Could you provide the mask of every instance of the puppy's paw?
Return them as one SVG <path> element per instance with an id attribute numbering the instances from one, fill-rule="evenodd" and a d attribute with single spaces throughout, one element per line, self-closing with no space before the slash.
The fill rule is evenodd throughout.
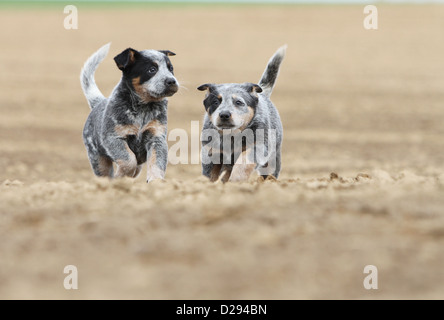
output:
<path id="1" fill-rule="evenodd" d="M 234 166 L 228 181 L 231 182 L 244 182 L 248 181 L 255 167 L 255 164 L 247 164 L 245 165 L 241 164 L 237 164 Z"/>
<path id="2" fill-rule="evenodd" d="M 150 177 L 147 179 L 147 183 L 152 184 L 156 184 L 163 183 L 165 182 L 164 178 L 158 177 Z"/>
<path id="3" fill-rule="evenodd" d="M 248 172 L 236 170 L 233 170 L 233 171 L 228 180 L 228 182 L 245 182 L 249 180 L 249 178 L 250 174 Z"/>

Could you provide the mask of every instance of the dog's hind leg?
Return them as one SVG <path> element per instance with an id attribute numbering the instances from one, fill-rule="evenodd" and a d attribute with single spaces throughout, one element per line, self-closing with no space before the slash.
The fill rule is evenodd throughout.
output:
<path id="1" fill-rule="evenodd" d="M 273 176 L 277 179 L 279 176 L 281 169 L 281 153 L 280 149 L 279 149 L 276 154 L 276 165 L 275 170 Z"/>
<path id="2" fill-rule="evenodd" d="M 270 176 L 272 176 L 277 179 L 279 176 L 281 169 L 281 152 L 280 148 L 278 148 L 275 153 L 272 154 L 268 162 L 264 165 L 258 166 L 257 170 L 260 175 L 265 179 L 266 179 Z"/>

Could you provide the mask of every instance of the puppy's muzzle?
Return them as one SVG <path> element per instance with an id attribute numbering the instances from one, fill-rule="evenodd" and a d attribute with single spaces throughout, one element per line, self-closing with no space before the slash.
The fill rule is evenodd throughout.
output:
<path id="1" fill-rule="evenodd" d="M 220 128 L 225 129 L 233 128 L 234 126 L 231 120 L 231 113 L 228 111 L 224 111 L 219 114 L 217 126 Z"/>
<path id="2" fill-rule="evenodd" d="M 167 96 L 171 96 L 177 92 L 179 88 L 179 86 L 176 79 L 174 78 L 167 78 L 165 81 L 165 95 Z"/>

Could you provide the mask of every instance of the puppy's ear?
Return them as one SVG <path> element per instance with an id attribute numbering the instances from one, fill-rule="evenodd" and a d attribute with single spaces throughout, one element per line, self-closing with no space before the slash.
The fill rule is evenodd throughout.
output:
<path id="1" fill-rule="evenodd" d="M 251 83 L 246 83 L 246 88 L 249 93 L 254 93 L 252 92 L 261 93 L 263 91 L 261 87 L 259 85 Z"/>
<path id="2" fill-rule="evenodd" d="M 114 56 L 114 61 L 115 61 L 118 68 L 122 71 L 128 67 L 129 67 L 134 64 L 139 55 L 138 51 L 131 48 L 128 48 L 115 57 Z"/>
<path id="3" fill-rule="evenodd" d="M 177 55 L 173 52 L 168 50 L 157 50 L 160 52 L 166 55 L 167 56 L 174 56 Z"/>
<path id="4" fill-rule="evenodd" d="M 204 84 L 198 87 L 197 89 L 201 91 L 204 91 L 208 89 L 209 91 L 213 90 L 214 87 L 213 84 L 207 84 L 209 83 L 205 84 Z"/>

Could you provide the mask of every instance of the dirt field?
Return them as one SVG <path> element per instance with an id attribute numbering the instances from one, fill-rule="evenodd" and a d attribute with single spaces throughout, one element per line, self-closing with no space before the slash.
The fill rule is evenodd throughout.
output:
<path id="1" fill-rule="evenodd" d="M 343 299 L 444 298 L 444 6 L 379 6 L 379 31 L 363 29 L 363 6 L 243 6 L 117 7 L 105 9 L 79 6 L 79 30 L 64 30 L 63 5 L 44 9 L 0 9 L 0 113 L 0 298 L 40 298 L 257 299 Z M 95 76 L 103 94 L 108 95 L 121 75 L 111 59 L 126 47 L 168 49 L 178 54 L 171 59 L 183 88 L 169 102 L 169 127 L 190 130 L 190 121 L 203 119 L 203 94 L 195 88 L 205 82 L 257 82 L 270 56 L 284 43 L 289 47 L 272 98 L 281 113 L 284 127 L 283 168 L 279 181 L 213 185 L 200 176 L 200 165 L 169 165 L 166 182 L 145 184 L 145 169 L 138 179 L 110 181 L 93 177 L 80 134 L 89 110 L 79 84 L 79 70 L 90 53 L 112 40 L 111 52 Z M 65 290 L 63 267 L 73 264 L 79 269 L 79 290 Z M 373 264 L 379 269 L 379 290 L 365 290 L 363 268 Z"/>

